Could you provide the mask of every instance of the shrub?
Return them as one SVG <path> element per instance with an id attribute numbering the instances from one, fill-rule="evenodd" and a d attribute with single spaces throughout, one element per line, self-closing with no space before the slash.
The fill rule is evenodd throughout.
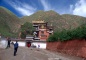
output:
<path id="1" fill-rule="evenodd" d="M 83 37 L 82 38 L 86 39 L 86 25 L 82 25 L 84 26 L 81 26 Z"/>
<path id="2" fill-rule="evenodd" d="M 81 38 L 86 39 L 86 25 L 83 25 L 75 29 L 71 30 L 64 30 L 56 32 L 48 38 L 49 43 L 50 42 L 59 41 L 64 41 L 74 39 L 83 39 Z"/>
<path id="3" fill-rule="evenodd" d="M 68 35 L 68 31 L 66 30 L 62 30 L 64 31 L 61 31 L 58 35 L 59 40 L 61 41 L 70 40 L 71 38 L 72 37 Z"/>
<path id="4" fill-rule="evenodd" d="M 55 33 L 52 35 L 50 35 L 47 41 L 50 42 L 58 41 L 58 36 L 57 38 L 58 34 L 57 36 L 58 32 L 57 34 Z"/>
<path id="5" fill-rule="evenodd" d="M 83 29 L 79 27 L 80 28 L 77 28 L 71 31 L 71 35 L 72 39 L 79 39 L 83 37 L 83 32 L 82 34 L 83 30 Z"/>
<path id="6" fill-rule="evenodd" d="M 24 32 L 21 33 L 21 38 L 24 39 L 26 38 L 26 33 Z"/>
<path id="7" fill-rule="evenodd" d="M 21 31 L 22 32 L 26 31 L 26 33 L 31 35 L 33 33 L 34 29 L 33 25 L 31 24 L 33 23 L 26 22 L 23 26 L 22 24 Z"/>

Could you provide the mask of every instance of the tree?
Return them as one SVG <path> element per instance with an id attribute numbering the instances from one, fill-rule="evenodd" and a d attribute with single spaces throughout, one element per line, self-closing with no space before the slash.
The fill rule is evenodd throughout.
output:
<path id="1" fill-rule="evenodd" d="M 28 35 L 26 34 L 32 35 L 34 30 L 34 28 L 32 24 L 33 23 L 25 22 L 27 23 L 23 23 L 25 24 L 21 26 L 21 31 L 23 35 Z"/>

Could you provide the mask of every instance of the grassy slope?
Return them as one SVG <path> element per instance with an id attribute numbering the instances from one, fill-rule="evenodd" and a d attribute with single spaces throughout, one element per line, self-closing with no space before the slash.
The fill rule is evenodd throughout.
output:
<path id="1" fill-rule="evenodd" d="M 54 30 L 59 29 L 63 29 L 64 26 L 66 29 L 65 25 L 67 24 L 64 23 L 65 21 L 60 15 L 53 11 L 49 11 L 45 12 L 43 11 L 39 11 L 34 14 L 30 16 L 23 17 L 22 19 L 23 21 L 27 21 L 31 22 L 33 20 L 39 20 L 37 19 L 42 20 L 46 20 L 44 21 L 48 22 L 49 26 L 50 25 L 52 24 L 54 26 Z M 57 25 L 58 25 L 58 26 L 57 27 Z M 62 25 L 63 25 L 63 26 L 62 27 Z"/>
<path id="2" fill-rule="evenodd" d="M 5 21 L 10 28 L 11 32 L 17 32 L 20 24 L 20 19 L 11 12 L 5 8 L 4 7 L 0 7 L 0 18 L 1 16 L 2 20 L 6 20 Z"/>
<path id="3" fill-rule="evenodd" d="M 61 16 L 65 19 L 66 19 L 66 20 L 68 24 L 69 26 L 70 24 L 70 29 L 75 28 L 78 26 L 82 26 L 81 25 L 86 23 L 86 18 L 84 17 L 73 15 L 65 14 Z"/>
<path id="4" fill-rule="evenodd" d="M 21 22 L 20 19 L 11 12 L 5 8 L 4 7 L 0 7 L 0 33 L 4 33 L 4 35 L 8 34 L 9 36 L 10 32 L 14 33 L 12 32 L 18 32 L 19 28 L 20 28 L 20 24 L 24 24 L 26 22 L 32 22 L 32 20 L 43 20 L 47 22 L 48 22 L 49 25 L 53 24 L 52 25 L 54 26 L 54 30 L 71 29 L 76 28 L 77 27 L 85 23 L 86 23 L 86 18 L 84 17 L 72 15 L 67 14 L 61 15 L 60 15 L 57 13 L 53 11 L 49 11 L 43 12 L 45 11 L 39 11 L 30 16 L 25 16 L 21 18 Z"/>
<path id="5" fill-rule="evenodd" d="M 54 30 L 58 30 L 67 29 L 72 29 L 77 27 L 83 24 L 84 23 L 86 23 L 86 18 L 84 17 L 72 15 L 64 14 L 65 15 L 60 15 L 57 13 L 53 11 L 45 11 L 47 12 L 41 11 L 39 11 L 34 14 L 30 16 L 25 16 L 20 19 L 24 22 L 29 21 L 27 22 L 31 22 L 33 20 L 39 20 L 37 19 L 42 20 L 46 20 L 44 21 L 48 22 L 49 25 L 51 25 L 51 22 L 54 27 Z"/>
<path id="6" fill-rule="evenodd" d="M 18 32 L 20 25 L 20 19 L 11 12 L 5 8 L 4 7 L 0 7 L 0 33 L 1 33 L 6 36 L 11 34 L 12 33 Z"/>

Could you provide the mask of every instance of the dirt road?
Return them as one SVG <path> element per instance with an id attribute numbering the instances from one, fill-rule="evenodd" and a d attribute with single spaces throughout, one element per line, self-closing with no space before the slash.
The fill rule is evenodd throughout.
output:
<path id="1" fill-rule="evenodd" d="M 62 54 L 58 53 L 53 53 L 46 50 L 39 49 L 31 48 L 23 47 L 19 47 L 18 51 L 16 56 L 13 56 L 13 48 L 11 45 L 11 48 L 5 49 L 0 49 L 0 60 L 61 60 L 59 59 L 64 60 L 85 60 L 82 58 L 76 57 Z"/>

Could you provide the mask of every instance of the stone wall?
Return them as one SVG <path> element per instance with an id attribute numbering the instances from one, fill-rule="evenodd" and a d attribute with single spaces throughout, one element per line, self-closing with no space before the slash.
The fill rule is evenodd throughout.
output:
<path id="1" fill-rule="evenodd" d="M 78 40 L 79 39 L 73 40 L 62 42 L 47 42 L 47 48 L 45 49 L 53 51 L 67 54 L 76 56 L 85 57 L 86 59 L 86 40 L 83 39 L 79 40 L 81 39 Z"/>

